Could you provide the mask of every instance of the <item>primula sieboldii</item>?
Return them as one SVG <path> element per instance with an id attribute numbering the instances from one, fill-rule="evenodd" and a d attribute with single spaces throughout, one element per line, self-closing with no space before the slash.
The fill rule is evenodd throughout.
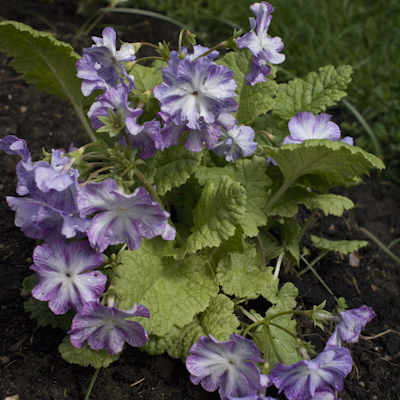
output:
<path id="1" fill-rule="evenodd" d="M 171 58 L 167 66 L 162 69 L 164 82 L 154 89 L 154 95 L 159 100 L 164 122 L 167 129 L 173 129 L 170 122 L 177 126 L 174 139 L 168 141 L 176 143 L 175 135 L 179 137 L 185 130 L 193 130 L 198 132 L 215 131 L 210 125 L 218 122 L 218 117 L 227 111 L 237 110 L 237 104 L 234 99 L 236 86 L 233 76 L 233 72 L 224 66 L 216 64 L 207 58 L 202 58 L 192 61 L 188 59 Z M 184 145 L 191 151 L 201 151 L 192 146 L 188 142 Z M 212 141 L 214 146 L 219 137 Z M 201 140 L 206 142 L 209 147 L 207 140 Z M 193 136 L 197 134 L 192 131 Z"/>
<path id="2" fill-rule="evenodd" d="M 92 249 L 87 241 L 77 241 L 69 243 L 59 240 L 54 240 L 49 243 L 45 243 L 35 248 L 33 254 L 33 265 L 29 268 L 34 271 L 38 280 L 38 284 L 32 289 L 32 296 L 41 301 L 48 301 L 49 308 L 57 315 L 66 313 L 70 309 L 77 311 L 81 310 L 84 304 L 91 301 L 98 301 L 99 296 L 104 292 L 107 277 L 95 269 L 101 266 L 104 260 L 103 255 Z"/>
<path id="3" fill-rule="evenodd" d="M 17 165 L 17 174 L 18 178 L 17 193 L 21 196 L 28 196 L 20 198 L 11 196 L 6 197 L 7 203 L 16 214 L 15 223 L 29 238 L 45 240 L 79 237 L 83 237 L 90 220 L 81 219 L 76 213 L 76 197 L 78 189 L 78 179 L 79 171 L 73 168 L 69 158 L 65 156 L 64 149 L 52 150 L 50 163 L 43 161 L 33 162 L 29 151 L 26 147 L 25 141 L 13 136 L 6 136 L 0 143 L 0 149 L 9 154 L 16 154 L 22 158 Z M 70 150 L 75 149 L 70 146 Z"/>
<path id="4" fill-rule="evenodd" d="M 342 340 L 348 343 L 354 343 L 358 341 L 361 331 L 366 325 L 369 322 L 376 317 L 376 314 L 371 307 L 364 305 L 359 308 L 348 310 L 340 313 L 340 321 L 337 327 L 340 333 Z"/>
<path id="5" fill-rule="evenodd" d="M 238 48 L 249 48 L 253 55 L 253 59 L 250 72 L 245 77 L 248 85 L 254 85 L 260 82 L 266 82 L 266 76 L 270 75 L 271 66 L 267 63 L 278 64 L 285 62 L 285 55 L 279 53 L 285 47 L 280 37 L 269 37 L 267 33 L 272 19 L 271 13 L 275 10 L 272 5 L 266 2 L 260 3 L 255 3 L 250 6 L 250 10 L 255 14 L 256 20 L 252 17 L 249 18 L 251 29 L 246 35 L 237 39 Z"/>
<path id="6" fill-rule="evenodd" d="M 94 350 L 100 350 L 105 348 L 110 354 L 117 354 L 123 350 L 124 341 L 134 347 L 141 347 L 148 341 L 148 337 L 147 333 L 139 322 L 133 321 L 126 321 L 125 318 L 140 317 L 150 318 L 150 312 L 145 306 L 135 303 L 131 309 L 123 311 L 116 308 L 116 306 L 111 307 L 103 306 L 96 301 L 92 301 L 85 304 L 80 312 L 76 314 L 72 322 L 70 333 L 70 341 L 74 347 L 81 348 L 87 339 L 88 345 Z"/>
<path id="7" fill-rule="evenodd" d="M 119 80 L 123 85 L 125 77 L 129 82 L 129 87 L 133 87 L 133 76 L 129 75 L 121 62 L 129 62 L 135 60 L 135 47 L 131 44 L 125 42 L 117 52 L 116 47 L 116 35 L 115 30 L 111 27 L 106 27 L 102 33 L 102 38 L 98 37 L 91 37 L 95 43 L 92 47 L 84 49 L 83 54 L 88 55 L 95 64 L 95 69 L 92 80 L 94 80 L 94 73 L 107 84 L 114 87 L 117 86 Z M 84 65 L 77 63 L 78 74 L 80 69 Z"/>
<path id="8" fill-rule="evenodd" d="M 202 336 L 191 348 L 188 353 L 189 355 L 186 361 L 186 367 L 191 375 L 190 376 L 191 381 L 196 385 L 200 383 L 205 390 L 211 392 L 219 388 L 219 393 L 222 398 L 254 395 L 256 391 L 262 388 L 259 370 L 255 363 L 258 362 L 264 362 L 257 347 L 251 340 L 246 339 L 241 336 L 236 334 L 232 334 L 229 341 L 220 342 L 211 336 L 209 338 Z"/>
<path id="9" fill-rule="evenodd" d="M 126 243 L 130 250 L 136 250 L 142 244 L 142 236 L 148 239 L 168 233 L 171 238 L 171 231 L 167 229 L 169 213 L 163 211 L 160 204 L 154 201 L 143 187 L 138 187 L 131 195 L 119 192 L 117 183 L 113 180 L 108 179 L 99 183 L 88 183 L 79 190 L 77 202 L 81 217 L 83 218 L 93 213 L 97 213 L 93 218 L 93 222 L 87 230 L 87 234 L 92 247 L 97 247 L 101 253 L 110 245 Z"/>
<path id="10" fill-rule="evenodd" d="M 352 359 L 350 351 L 347 348 L 335 346 L 326 346 L 325 349 L 312 360 L 303 360 L 291 365 L 284 365 L 277 362 L 271 371 L 271 375 L 274 385 L 279 389 L 279 393 L 284 392 L 288 400 L 306 400 L 314 398 L 316 393 L 323 392 L 331 385 L 335 390 L 340 392 L 343 388 L 343 379 L 352 370 Z"/>
<path id="11" fill-rule="evenodd" d="M 369 322 L 376 317 L 376 314 L 372 308 L 365 305 L 361 306 L 362 307 L 341 312 L 336 316 L 318 312 L 313 314 L 315 319 L 323 321 L 330 321 L 337 322 L 338 324 L 334 332 L 326 344 L 332 345 L 341 346 L 341 340 L 347 343 L 353 343 L 358 342 L 361 331 L 366 325 Z"/>
<path id="12" fill-rule="evenodd" d="M 283 144 L 292 143 L 299 144 L 308 139 L 327 139 L 333 141 L 338 141 L 342 135 L 339 126 L 335 123 L 330 121 L 332 115 L 322 113 L 315 116 L 312 112 L 300 112 L 291 118 L 288 124 L 290 135 L 284 139 Z M 345 137 L 342 141 L 353 146 L 353 139 L 349 137 Z"/>
<path id="13" fill-rule="evenodd" d="M 218 156 L 224 157 L 228 161 L 234 161 L 241 157 L 246 157 L 252 155 L 256 151 L 257 147 L 257 143 L 253 141 L 255 137 L 255 132 L 251 127 L 245 126 L 236 126 L 226 132 L 222 131 L 220 138 L 220 140 L 212 149 Z"/>

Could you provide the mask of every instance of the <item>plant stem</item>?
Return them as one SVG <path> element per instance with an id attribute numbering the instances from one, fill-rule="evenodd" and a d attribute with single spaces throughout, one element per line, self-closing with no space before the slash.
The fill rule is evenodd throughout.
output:
<path id="1" fill-rule="evenodd" d="M 306 222 L 302 227 L 298 237 L 298 238 L 299 243 L 301 239 L 305 232 L 306 231 L 318 212 L 318 210 L 320 209 L 316 208 L 314 209 L 313 209 Z"/>
<path id="2" fill-rule="evenodd" d="M 297 339 L 297 336 L 295 335 L 291 332 L 285 328 L 277 324 L 270 322 L 269 325 L 275 326 L 275 327 L 280 329 L 282 330 L 291 336 L 295 339 Z"/>
<path id="3" fill-rule="evenodd" d="M 88 400 L 92 389 L 96 380 L 97 377 L 99 373 L 101 368 L 97 368 L 95 372 L 90 383 L 85 396 L 84 400 Z"/>
<path id="4" fill-rule="evenodd" d="M 271 343 L 273 349 L 276 355 L 278 360 L 281 364 L 285 364 L 279 353 L 277 349 L 271 333 L 270 329 L 268 325 L 266 325 L 265 328 L 267 331 L 268 336 Z"/>
<path id="5" fill-rule="evenodd" d="M 337 303 L 338 301 L 338 300 L 329 287 L 311 265 L 301 254 L 300 256 L 302 259 L 308 266 L 317 278 L 321 283 L 334 298 L 336 301 Z"/>
<path id="6" fill-rule="evenodd" d="M 310 264 L 312 266 L 316 264 L 316 263 L 330 252 L 329 250 L 326 250 L 318 255 Z M 307 267 L 303 269 L 303 270 L 298 273 L 298 276 L 300 276 L 307 272 L 310 269 L 308 265 Z"/>
<path id="7" fill-rule="evenodd" d="M 263 212 L 266 214 L 279 199 L 283 194 L 290 186 L 293 183 L 290 181 L 285 181 L 281 187 L 269 201 L 265 208 L 264 208 Z"/>
<path id="8" fill-rule="evenodd" d="M 281 253 L 278 258 L 274 274 L 274 278 L 272 279 L 276 280 L 277 279 L 279 275 L 280 269 L 284 255 L 284 253 Z"/>
<path id="9" fill-rule="evenodd" d="M 365 228 L 362 227 L 358 229 L 365 234 L 377 244 L 384 252 L 396 262 L 400 264 L 400 258 L 398 257 L 385 246 L 378 238 Z"/>

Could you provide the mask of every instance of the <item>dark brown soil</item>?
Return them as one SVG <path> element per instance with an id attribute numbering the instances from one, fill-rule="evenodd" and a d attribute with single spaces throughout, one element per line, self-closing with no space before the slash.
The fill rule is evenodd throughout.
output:
<path id="1" fill-rule="evenodd" d="M 0 259 L 2 283 L 0 287 L 0 400 L 8 396 L 19 394 L 20 399 L 83 399 L 95 369 L 71 365 L 62 360 L 57 348 L 64 336 L 62 330 L 36 326 L 36 321 L 30 320 L 23 307 L 24 300 L 20 293 L 23 279 L 30 275 L 31 255 L 36 242 L 26 238 L 14 224 L 14 214 L 5 203 L 5 196 L 15 195 L 15 167 L 19 157 L 0 154 Z M 360 341 L 351 347 L 354 359 L 354 369 L 346 379 L 341 398 L 345 400 L 400 399 L 400 307 L 399 280 L 400 268 L 372 242 L 359 252 L 360 264 L 358 268 L 350 267 L 347 259 L 331 252 L 317 264 L 318 271 L 337 297 L 344 296 L 351 309 L 366 304 L 373 307 L 378 316 L 366 328 Z M 41 158 L 41 149 L 67 148 L 72 140 L 76 146 L 87 142 L 71 106 L 43 92 L 37 92 L 34 86 L 24 84 L 7 64 L 7 58 L 2 54 L 0 69 L 0 138 L 12 134 L 26 140 L 35 160 Z M 162 356 L 150 356 L 128 346 L 119 360 L 99 372 L 90 399 L 143 399 L 150 400 L 163 398 L 208 400 L 219 399 L 217 393 L 208 393 L 190 383 L 188 374 L 181 361 Z M 334 218 L 318 215 L 311 228 L 313 234 L 332 239 L 368 239 L 357 229 L 364 226 L 386 244 L 400 236 L 400 186 L 376 178 L 366 178 L 363 185 L 338 191 L 352 198 L 356 207 L 341 218 Z M 0 9 L 1 17 L 23 22 L 39 30 L 49 30 L 49 26 L 31 12 L 37 12 L 57 27 L 57 39 L 71 42 L 78 51 L 92 42 L 87 36 L 74 41 L 73 36 L 85 20 L 75 14 L 75 1 L 48 1 L 8 0 Z M 105 18 L 102 23 L 119 27 L 118 35 L 126 41 L 176 41 L 179 28 L 154 20 L 146 20 L 133 16 L 112 15 Z M 309 308 L 327 298 L 327 309 L 333 309 L 335 305 L 332 298 L 312 273 L 306 273 L 300 281 L 294 274 L 287 274 L 281 279 L 292 281 L 300 289 L 299 304 Z M 307 320 L 299 319 L 299 325 L 302 336 L 320 346 L 330 333 L 315 329 Z M 91 34 L 100 35 L 102 26 L 97 26 Z M 391 249 L 400 255 L 400 244 Z"/>

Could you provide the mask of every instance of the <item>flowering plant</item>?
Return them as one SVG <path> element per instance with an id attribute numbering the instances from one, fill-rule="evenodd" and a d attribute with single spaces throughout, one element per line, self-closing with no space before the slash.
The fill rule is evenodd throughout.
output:
<path id="1" fill-rule="evenodd" d="M 367 305 L 333 316 L 324 309 L 324 303 L 311 310 L 296 310 L 297 289 L 291 282 L 278 287 L 281 262 L 296 266 L 302 257 L 299 244 L 310 222 L 300 225 L 296 218 L 299 205 L 339 216 L 354 205 L 348 198 L 327 192 L 334 186 L 357 183 L 371 168 L 384 168 L 381 160 L 355 146 L 349 136 L 342 139 L 340 129 L 324 111 L 343 97 L 352 72 L 350 66 L 328 66 L 286 84 L 275 83 L 276 65 L 284 62 L 282 39 L 267 36 L 274 9 L 268 2 L 251 5 L 250 33 L 234 32 L 233 36 L 210 49 L 200 46 L 189 31 L 180 32 L 177 51 L 171 51 L 165 42 L 154 47 L 157 53 L 150 67 L 141 65 L 137 55 L 143 43 L 123 43 L 117 51 L 115 30 L 109 26 L 80 57 L 68 45 L 17 22 L 0 22 L 1 49 L 14 57 L 13 65 L 27 81 L 71 101 L 91 141 L 80 148 L 54 149 L 39 161 L 33 161 L 25 141 L 10 135 L 0 140 L 0 149 L 21 158 L 17 166 L 17 197 L 7 197 L 8 204 L 16 214 L 15 223 L 28 237 L 42 241 L 33 252 L 33 275 L 23 282 L 32 295 L 25 308 L 41 323 L 65 328 L 67 334 L 59 349 L 64 360 L 100 369 L 117 360 L 126 342 L 151 354 L 167 353 L 172 357 L 184 359 L 194 384 L 200 384 L 208 391 L 219 390 L 222 399 L 266 399 L 266 389 L 273 384 L 290 399 L 335 399 L 352 367 L 350 350 L 341 346 L 341 341 L 357 342 L 362 327 L 376 315 Z M 310 360 L 311 345 L 298 339 L 293 313 L 304 314 L 323 330 L 327 320 L 339 323 L 324 351 Z M 336 242 L 312 236 L 313 245 L 324 251 L 352 252 L 368 243 L 360 241 Z M 262 315 L 251 309 L 251 302 L 262 296 L 270 305 Z M 15 47 L 15 37 L 23 44 Z"/>

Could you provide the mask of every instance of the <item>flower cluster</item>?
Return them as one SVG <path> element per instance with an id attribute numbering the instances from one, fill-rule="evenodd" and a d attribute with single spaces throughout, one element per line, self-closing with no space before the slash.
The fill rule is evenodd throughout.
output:
<path id="1" fill-rule="evenodd" d="M 343 380 L 350 372 L 352 368 L 352 358 L 349 350 L 338 343 L 336 332 L 340 332 L 343 340 L 353 343 L 358 340 L 360 330 L 377 315 L 370 307 L 363 307 L 343 312 L 336 318 L 323 313 L 318 313 L 317 317 L 339 321 L 337 330 L 328 341 L 325 349 L 312 360 L 305 354 L 305 359 L 292 365 L 285 365 L 277 362 L 272 369 L 270 375 L 262 375 L 256 364 L 264 362 L 256 345 L 251 341 L 236 334 L 230 335 L 230 341 L 218 342 L 213 336 L 207 337 L 203 336 L 191 347 L 186 362 L 186 366 L 190 374 L 191 381 L 195 384 L 201 384 L 206 391 L 212 392 L 218 388 L 222 400 L 235 400 L 240 398 L 250 400 L 261 400 L 272 399 L 266 395 L 266 388 L 272 385 L 279 389 L 279 393 L 284 392 L 288 400 L 337 400 L 334 390 L 340 392 L 343 388 Z"/>
<path id="2" fill-rule="evenodd" d="M 255 3 L 250 6 L 250 10 L 255 14 L 256 18 L 249 18 L 251 31 L 242 37 L 237 39 L 238 48 L 249 48 L 253 55 L 253 59 L 250 72 L 246 76 L 247 84 L 254 85 L 259 82 L 266 82 L 266 76 L 270 75 L 271 66 L 267 63 L 278 64 L 285 62 L 285 55 L 279 53 L 284 47 L 282 40 L 278 37 L 270 38 L 267 33 L 272 19 L 270 14 L 274 11 L 274 7 L 265 1 L 260 3 Z"/>

